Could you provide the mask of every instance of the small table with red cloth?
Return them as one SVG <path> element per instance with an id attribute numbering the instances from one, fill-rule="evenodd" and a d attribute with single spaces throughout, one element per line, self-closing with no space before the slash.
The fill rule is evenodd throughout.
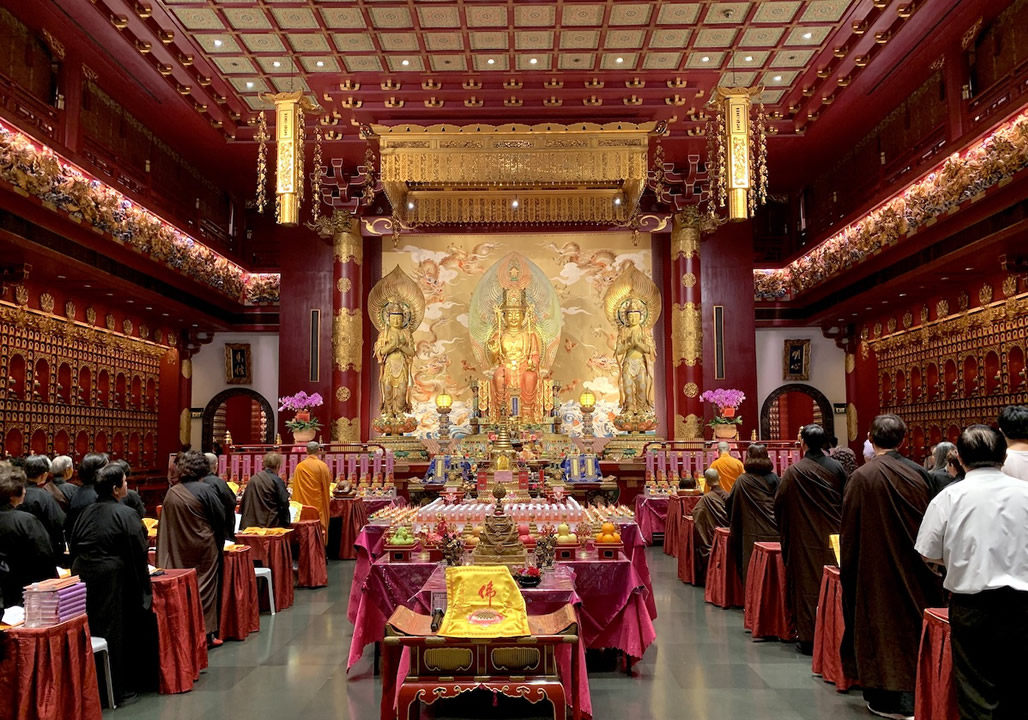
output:
<path id="1" fill-rule="evenodd" d="M 668 503 L 668 508 L 663 547 L 664 553 L 674 557 L 678 556 L 680 541 L 681 524 L 684 517 L 691 514 L 702 495 L 698 493 L 694 495 L 677 495 L 669 496 Z"/>
<path id="2" fill-rule="evenodd" d="M 647 589 L 645 597 L 645 602 L 652 621 L 657 618 L 655 598 L 652 588 L 652 582 L 645 551 L 647 546 L 643 540 L 638 524 L 633 521 L 621 522 L 616 522 L 623 545 L 623 552 L 631 562 L 641 580 Z"/>
<path id="3" fill-rule="evenodd" d="M 679 531 L 677 559 L 677 574 L 679 580 L 692 585 L 696 585 L 694 561 L 694 520 L 692 514 L 687 514 L 682 519 Z"/>
<path id="4" fill-rule="evenodd" d="M 330 518 L 341 518 L 341 529 L 340 540 L 337 551 L 339 559 L 355 559 L 357 555 L 354 544 L 363 527 L 367 524 L 370 513 L 367 502 L 360 498 L 332 498 L 330 502 Z"/>
<path id="5" fill-rule="evenodd" d="M 254 571 L 253 552 L 249 546 L 238 545 L 233 549 L 224 551 L 223 558 L 221 607 L 219 625 L 219 639 L 244 640 L 252 632 L 258 632 L 260 628 L 259 607 L 256 578 Z"/>
<path id="6" fill-rule="evenodd" d="M 667 496 L 658 496 L 650 497 L 640 494 L 635 497 L 634 511 L 636 521 L 642 533 L 643 539 L 647 546 L 653 544 L 653 534 L 658 533 L 663 534 L 666 529 L 669 501 Z"/>
<path id="7" fill-rule="evenodd" d="M 4 716 L 25 720 L 100 720 L 102 714 L 97 678 L 86 615 L 82 614 L 63 623 L 43 628 L 14 627 L 0 633 L 0 706 L 8 708 Z"/>
<path id="8" fill-rule="evenodd" d="M 253 562 L 270 569 L 274 586 L 275 604 L 276 611 L 279 612 L 292 606 L 294 601 L 292 559 L 288 536 L 292 531 L 279 535 L 249 535 L 237 532 L 236 538 L 238 543 L 248 545 L 253 551 Z M 262 610 L 270 607 L 265 600 L 266 596 L 262 595 L 260 601 Z"/>
<path id="9" fill-rule="evenodd" d="M 206 630 L 195 569 L 165 569 L 163 575 L 151 577 L 153 598 L 152 610 L 156 618 L 159 662 L 159 693 L 164 694 L 189 692 L 201 673 L 208 665 Z"/>
<path id="10" fill-rule="evenodd" d="M 794 640 L 796 633 L 795 622 L 787 602 L 785 571 L 780 542 L 756 542 L 751 555 L 744 592 L 744 628 L 750 631 L 754 638 L 777 638 L 784 641 Z"/>
<path id="11" fill-rule="evenodd" d="M 322 525 L 318 519 L 296 521 L 292 525 L 291 544 L 298 548 L 298 565 L 297 586 L 310 588 L 323 587 L 328 584 L 326 551 Z"/>
<path id="12" fill-rule="evenodd" d="M 842 600 L 842 594 L 840 570 L 835 566 L 826 565 L 824 569 L 817 608 L 812 665 L 812 672 L 820 676 L 827 682 L 835 684 L 838 692 L 844 692 L 858 684 L 856 680 L 845 675 L 840 652 L 840 648 L 845 628 Z"/>
<path id="13" fill-rule="evenodd" d="M 953 667 L 949 617 L 948 608 L 929 608 L 924 611 L 923 629 L 918 660 L 915 694 L 915 717 L 919 720 L 958 720 L 955 684 L 953 680 Z"/>
<path id="14" fill-rule="evenodd" d="M 745 599 L 744 590 L 733 555 L 728 551 L 730 532 L 728 528 L 715 528 L 715 536 L 711 550 L 705 583 L 705 601 L 723 608 L 742 607 Z"/>

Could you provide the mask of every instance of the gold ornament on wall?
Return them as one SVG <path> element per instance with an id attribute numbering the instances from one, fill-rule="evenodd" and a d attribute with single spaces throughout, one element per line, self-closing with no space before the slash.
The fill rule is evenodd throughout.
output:
<path id="1" fill-rule="evenodd" d="M 126 319 L 123 322 L 123 332 L 127 335 L 131 335 L 133 331 L 133 325 L 132 320 Z"/>
<path id="2" fill-rule="evenodd" d="M 959 310 L 963 312 L 969 309 L 969 296 L 967 292 L 962 290 L 957 296 Z"/>
<path id="3" fill-rule="evenodd" d="M 680 366 L 683 362 L 688 366 L 695 366 L 702 354 L 702 319 L 700 305 L 688 302 L 684 305 L 675 304 L 672 309 L 672 353 L 675 366 Z"/>
<path id="4" fill-rule="evenodd" d="M 105 317 L 105 325 L 107 329 L 113 331 L 116 325 L 116 320 L 113 314 L 108 313 Z"/>
<path id="5" fill-rule="evenodd" d="M 344 277 L 339 279 L 337 283 L 337 290 L 341 293 L 346 293 L 351 291 L 353 287 L 352 279 Z"/>
<path id="6" fill-rule="evenodd" d="M 341 402 L 345 402 L 349 400 L 352 394 L 350 389 L 345 386 L 341 386 L 336 388 L 335 395 L 337 400 Z"/>
<path id="7" fill-rule="evenodd" d="M 46 313 L 52 313 L 54 309 L 55 303 L 53 296 L 48 293 L 43 293 L 40 297 L 40 308 Z"/>
<path id="8" fill-rule="evenodd" d="M 678 415 L 675 416 L 675 437 L 679 440 L 694 440 L 703 438 L 701 418 L 694 414 L 690 414 L 685 417 Z"/>
<path id="9" fill-rule="evenodd" d="M 949 315 L 949 306 L 948 301 L 944 300 L 939 300 L 936 306 L 937 318 L 941 320 Z"/>
<path id="10" fill-rule="evenodd" d="M 1008 275 L 1004 280 L 1002 286 L 1003 293 L 1007 297 L 1011 297 L 1017 293 L 1018 283 L 1018 278 L 1014 275 Z"/>
<path id="11" fill-rule="evenodd" d="M 904 329 L 909 329 L 912 325 L 913 321 L 913 317 L 911 311 L 906 311 L 902 318 L 902 322 Z"/>
<path id="12" fill-rule="evenodd" d="M 361 366 L 362 342 L 362 321 L 360 309 L 341 308 L 333 319 L 333 360 L 336 368 L 341 371 L 351 369 L 356 372 L 360 372 Z"/>
<path id="13" fill-rule="evenodd" d="M 139 330 L 139 336 L 143 339 L 148 339 L 150 334 L 150 330 L 146 324 L 141 324 Z"/>
<path id="14" fill-rule="evenodd" d="M 847 374 L 851 374 L 855 371 L 856 356 L 852 353 L 846 353 L 845 358 L 845 371 Z"/>
<path id="15" fill-rule="evenodd" d="M 847 436 L 849 441 L 852 442 L 856 441 L 858 436 L 858 416 L 856 406 L 852 403 L 848 403 L 846 409 L 847 431 Z"/>
<path id="16" fill-rule="evenodd" d="M 697 279 L 694 273 L 689 272 L 684 274 L 681 279 L 682 285 L 687 288 L 691 288 L 695 286 Z"/>
<path id="17" fill-rule="evenodd" d="M 921 325 L 925 325 L 929 319 L 929 308 L 925 305 L 921 307 L 920 315 L 920 319 Z"/>
<path id="18" fill-rule="evenodd" d="M 23 306 L 28 304 L 29 294 L 27 289 L 24 285 L 18 284 L 14 286 L 14 297 L 16 304 Z"/>
<path id="19" fill-rule="evenodd" d="M 986 305 L 993 301 L 994 293 L 992 286 L 989 284 L 984 284 L 979 291 L 979 300 L 981 305 Z"/>
<path id="20" fill-rule="evenodd" d="M 874 326 L 873 333 L 874 337 L 877 338 L 881 337 L 883 328 L 881 322 L 876 322 Z"/>
<path id="21" fill-rule="evenodd" d="M 67 318 L 74 320 L 76 313 L 76 308 L 75 303 L 68 299 L 65 304 L 65 314 Z"/>
<path id="22" fill-rule="evenodd" d="M 693 382 L 690 382 L 685 384 L 683 391 L 686 397 L 691 398 L 696 398 L 699 394 L 699 388 L 697 384 Z"/>
<path id="23" fill-rule="evenodd" d="M 360 438 L 360 423 L 359 418 L 348 418 L 342 417 L 335 420 L 332 427 L 333 431 L 332 442 L 359 442 Z"/>
<path id="24" fill-rule="evenodd" d="M 191 359 L 187 358 L 181 361 L 180 366 L 180 371 L 183 378 L 187 380 L 191 379 L 192 375 L 192 366 Z"/>
<path id="25" fill-rule="evenodd" d="M 85 313 L 87 322 L 91 325 L 95 325 L 96 321 L 96 311 L 92 306 L 87 306 Z"/>
<path id="26" fill-rule="evenodd" d="M 887 322 L 887 328 L 889 333 L 893 333 L 896 331 L 897 325 L 896 319 L 894 317 L 890 317 Z"/>

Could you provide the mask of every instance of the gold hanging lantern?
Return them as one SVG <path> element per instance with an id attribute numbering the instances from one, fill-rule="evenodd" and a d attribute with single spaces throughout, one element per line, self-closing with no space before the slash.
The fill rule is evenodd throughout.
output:
<path id="1" fill-rule="evenodd" d="M 715 111 L 707 126 L 708 154 L 711 182 L 709 211 L 712 216 L 721 208 L 728 206 L 728 220 L 743 221 L 753 216 L 758 205 L 765 204 L 767 196 L 766 139 L 767 117 L 762 103 L 758 103 L 755 120 L 753 116 L 753 98 L 762 92 L 762 88 L 718 87 L 712 100 Z"/>
<path id="2" fill-rule="evenodd" d="M 276 177 L 276 222 L 286 226 L 296 226 L 299 222 L 299 214 L 304 195 L 305 141 L 305 112 L 317 112 L 317 108 L 305 97 L 302 91 L 261 95 L 262 100 L 273 103 L 275 107 Z M 323 169 L 319 165 L 319 151 L 315 158 L 315 170 L 313 183 L 316 195 Z M 263 188 L 263 179 L 259 168 L 259 182 Z M 259 164 L 264 155 L 263 149 L 259 154 Z M 315 204 L 320 200 L 315 197 Z"/>

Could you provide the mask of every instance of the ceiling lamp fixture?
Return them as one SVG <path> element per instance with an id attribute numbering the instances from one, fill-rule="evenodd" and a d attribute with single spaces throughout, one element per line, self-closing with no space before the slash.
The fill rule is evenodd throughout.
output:
<path id="1" fill-rule="evenodd" d="M 754 119 L 754 97 L 759 96 L 764 88 L 717 87 L 711 101 L 714 111 L 706 129 L 708 144 L 708 166 L 711 170 L 711 193 L 708 209 L 711 216 L 716 215 L 718 209 L 728 206 L 728 218 L 732 221 L 743 221 L 755 215 L 757 206 L 765 204 L 767 195 L 766 136 L 767 116 L 762 103 L 758 102 Z"/>
<path id="2" fill-rule="evenodd" d="M 276 197 L 275 214 L 277 223 L 286 226 L 296 226 L 299 221 L 299 214 L 304 195 L 305 127 L 305 113 L 320 111 L 304 95 L 302 91 L 262 94 L 260 98 L 275 105 L 276 155 Z M 258 144 L 258 182 L 256 203 L 258 212 L 263 212 L 266 205 L 267 159 L 268 127 L 264 111 L 258 114 L 257 140 Z M 315 130 L 315 138 L 313 159 L 314 171 L 311 178 L 312 203 L 312 217 L 315 222 L 320 215 L 321 178 L 324 173 L 321 157 L 321 129 L 318 125 Z"/>

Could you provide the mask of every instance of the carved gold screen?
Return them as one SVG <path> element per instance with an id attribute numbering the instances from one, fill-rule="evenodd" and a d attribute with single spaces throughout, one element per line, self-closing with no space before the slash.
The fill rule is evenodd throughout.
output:
<path id="1" fill-rule="evenodd" d="M 382 273 L 388 273 L 398 264 L 423 290 L 427 305 L 425 317 L 414 336 L 417 352 L 414 364 L 413 402 L 419 435 L 434 434 L 437 428 L 434 398 L 443 388 L 454 398 L 451 421 L 457 433 L 469 433 L 470 381 L 476 378 L 482 382 L 486 377 L 475 358 L 467 329 L 470 298 L 482 273 L 510 251 L 517 251 L 539 266 L 553 284 L 561 303 L 563 326 L 559 347 L 551 371 L 553 379 L 561 383 L 560 399 L 565 428 L 575 434 L 581 431 L 577 397 L 587 386 L 598 399 L 594 419 L 597 435 L 614 433 L 611 422 L 618 409 L 618 369 L 612 354 L 617 333 L 604 315 L 602 298 L 609 285 L 616 279 L 626 262 L 633 262 L 640 271 L 652 278 L 652 257 L 650 235 L 641 233 L 636 247 L 630 232 L 619 232 L 468 234 L 423 234 L 402 236 L 396 249 L 382 249 Z"/>

